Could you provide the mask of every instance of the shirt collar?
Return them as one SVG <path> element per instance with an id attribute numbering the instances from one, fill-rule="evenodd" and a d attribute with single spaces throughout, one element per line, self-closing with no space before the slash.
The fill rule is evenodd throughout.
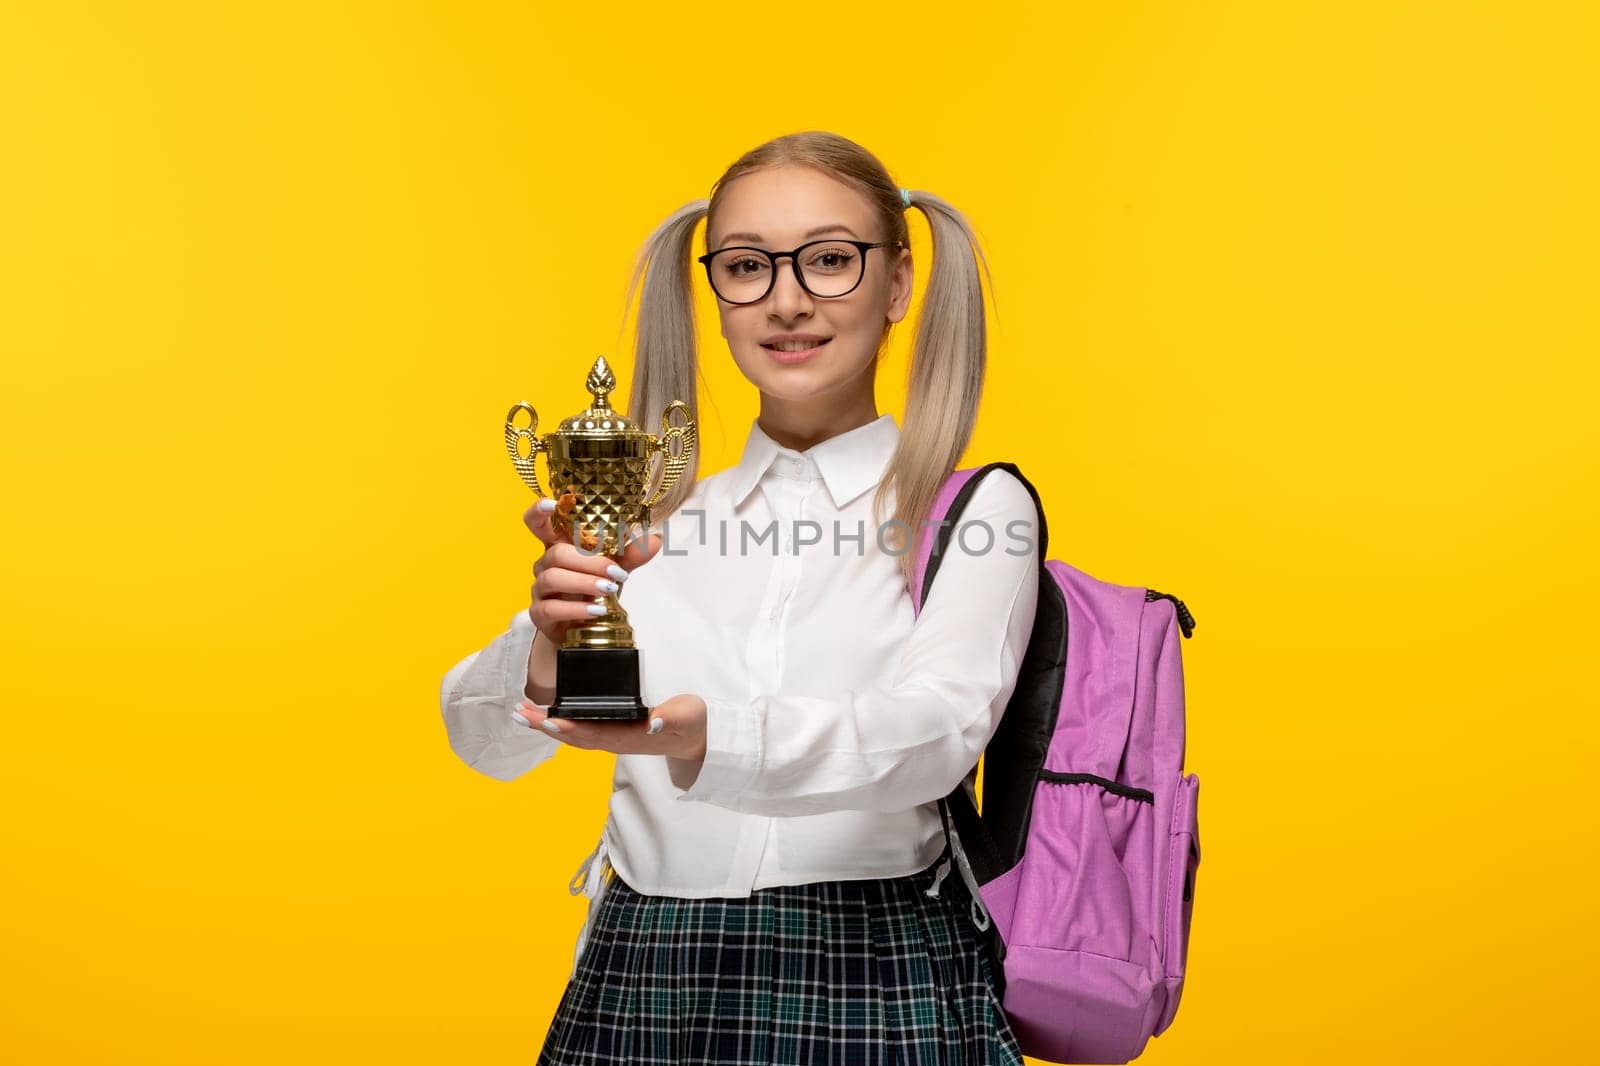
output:
<path id="1" fill-rule="evenodd" d="M 781 446 L 761 429 L 757 420 L 753 420 L 741 458 L 729 480 L 733 507 L 739 507 L 778 456 L 807 455 L 815 462 L 835 507 L 841 509 L 880 481 L 898 444 L 900 430 L 892 414 L 884 413 L 874 420 L 823 441 L 802 452 Z"/>

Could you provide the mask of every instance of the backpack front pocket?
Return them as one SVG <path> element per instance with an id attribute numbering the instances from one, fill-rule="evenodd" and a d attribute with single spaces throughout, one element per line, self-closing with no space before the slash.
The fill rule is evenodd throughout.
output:
<path id="1" fill-rule="evenodd" d="M 1035 919 L 1026 942 L 1141 963 L 1149 959 L 1147 946 L 1160 921 L 1150 893 L 1140 890 L 1147 882 L 1157 848 L 1165 845 L 1165 834 L 1152 826 L 1154 810 L 1149 792 L 1090 775 L 1042 770 L 1035 799 L 1027 863 L 1017 907 Z"/>

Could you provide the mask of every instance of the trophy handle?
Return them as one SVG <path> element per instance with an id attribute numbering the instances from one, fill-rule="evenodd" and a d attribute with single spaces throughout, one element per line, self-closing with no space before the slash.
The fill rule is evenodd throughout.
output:
<path id="1" fill-rule="evenodd" d="M 686 468 L 696 443 L 696 424 L 690 417 L 687 403 L 680 400 L 668 404 L 661 417 L 662 434 L 659 439 L 652 439 L 652 450 L 660 450 L 663 455 L 663 472 L 661 482 L 653 496 L 642 505 L 647 510 L 662 500 Z M 686 421 L 684 425 L 671 425 L 670 418 L 675 411 L 681 411 Z M 679 454 L 674 458 L 670 446 L 674 439 L 680 442 Z"/>
<path id="2" fill-rule="evenodd" d="M 513 464 L 524 482 L 541 498 L 545 495 L 540 486 L 537 474 L 535 461 L 539 453 L 546 450 L 535 432 L 538 425 L 538 416 L 534 407 L 526 402 L 518 402 L 510 409 L 505 422 L 506 444 Z M 530 425 L 524 429 L 514 424 L 515 414 L 525 409 L 530 417 Z M 530 453 L 524 458 L 519 452 L 519 441 L 527 439 Z"/>

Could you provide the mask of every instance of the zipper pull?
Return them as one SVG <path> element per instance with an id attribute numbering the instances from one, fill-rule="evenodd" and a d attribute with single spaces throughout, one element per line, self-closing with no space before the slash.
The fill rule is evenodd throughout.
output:
<path id="1" fill-rule="evenodd" d="M 1156 599 L 1161 598 L 1170 600 L 1174 605 L 1180 629 L 1183 637 L 1192 639 L 1192 633 L 1196 625 L 1195 621 L 1191 613 L 1184 603 L 1174 595 L 1147 588 L 1145 595 L 1145 602 L 1151 602 Z"/>

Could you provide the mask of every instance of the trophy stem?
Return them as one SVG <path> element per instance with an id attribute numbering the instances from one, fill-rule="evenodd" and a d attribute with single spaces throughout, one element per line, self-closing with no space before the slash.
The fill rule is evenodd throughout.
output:
<path id="1" fill-rule="evenodd" d="M 603 603 L 608 609 L 608 613 L 589 622 L 569 628 L 564 635 L 562 648 L 598 648 L 633 647 L 633 632 L 625 610 L 618 601 L 616 592 L 603 596 Z"/>

